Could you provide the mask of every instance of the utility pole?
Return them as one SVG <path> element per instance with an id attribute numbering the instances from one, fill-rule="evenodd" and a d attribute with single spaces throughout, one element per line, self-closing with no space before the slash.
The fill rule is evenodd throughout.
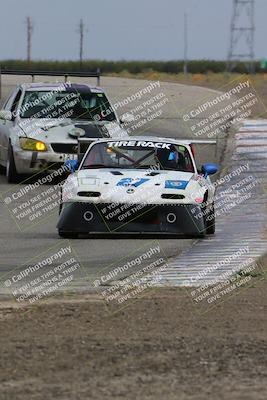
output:
<path id="1" fill-rule="evenodd" d="M 243 60 L 246 63 L 249 74 L 254 72 L 254 35 L 255 31 L 254 16 L 255 0 L 233 0 L 233 14 L 231 24 L 231 34 L 230 45 L 228 55 L 227 72 L 231 72 L 235 66 L 237 61 Z"/>
<path id="2" fill-rule="evenodd" d="M 79 27 L 80 41 L 80 70 L 82 69 L 83 59 L 84 43 L 84 22 L 82 18 L 80 21 Z"/>
<path id="3" fill-rule="evenodd" d="M 26 20 L 27 30 L 27 60 L 28 68 L 30 68 L 31 63 L 32 45 L 32 40 L 33 26 L 32 22 L 31 17 L 28 16 Z"/>
<path id="4" fill-rule="evenodd" d="M 188 24 L 187 15 L 185 12 L 184 17 L 184 69 L 184 75 L 187 76 L 188 70 Z"/>

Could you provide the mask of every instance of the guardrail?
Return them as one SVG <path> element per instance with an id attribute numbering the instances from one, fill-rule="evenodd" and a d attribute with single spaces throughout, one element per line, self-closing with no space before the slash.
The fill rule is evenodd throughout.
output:
<path id="1" fill-rule="evenodd" d="M 101 73 L 99 68 L 96 72 L 76 72 L 54 71 L 48 71 L 26 70 L 15 70 L 1 69 L 1 66 L 0 68 L 0 100 L 2 97 L 2 75 L 16 75 L 31 76 L 32 78 L 32 82 L 34 82 L 35 78 L 35 76 L 64 76 L 65 82 L 67 82 L 69 76 L 70 77 L 92 77 L 97 79 L 97 85 L 100 86 L 100 79 Z"/>

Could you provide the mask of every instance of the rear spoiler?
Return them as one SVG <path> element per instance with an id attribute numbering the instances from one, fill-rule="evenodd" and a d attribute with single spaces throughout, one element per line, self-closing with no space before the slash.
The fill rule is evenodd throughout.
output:
<path id="1" fill-rule="evenodd" d="M 100 79 L 101 73 L 99 68 L 94 72 L 77 72 L 55 71 L 49 71 L 27 70 L 17 70 L 1 69 L 1 66 L 0 69 L 0 99 L 2 95 L 2 75 L 16 75 L 31 76 L 32 80 L 32 82 L 34 82 L 35 76 L 64 76 L 65 80 L 66 83 L 69 77 L 93 77 L 97 79 L 97 86 L 100 86 Z"/>
<path id="2" fill-rule="evenodd" d="M 189 145 L 191 149 L 192 153 L 195 159 L 196 155 L 196 150 L 195 145 L 216 145 L 217 143 L 217 141 L 215 140 L 194 140 L 190 141 Z"/>
<path id="3" fill-rule="evenodd" d="M 192 145 L 190 144 L 205 144 L 216 145 L 217 141 L 218 140 L 196 140 L 184 139 L 182 140 L 186 140 L 191 143 L 188 144 Z"/>

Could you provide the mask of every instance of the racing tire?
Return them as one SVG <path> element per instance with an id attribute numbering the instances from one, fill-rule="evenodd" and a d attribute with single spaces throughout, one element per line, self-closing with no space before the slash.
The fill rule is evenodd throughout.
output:
<path id="1" fill-rule="evenodd" d="M 0 175 L 5 175 L 6 168 L 1 165 L 0 166 Z"/>
<path id="2" fill-rule="evenodd" d="M 70 239 L 74 239 L 78 238 L 78 235 L 80 234 L 72 232 L 67 232 L 60 230 L 58 230 L 58 233 L 61 238 Z"/>
<path id="3" fill-rule="evenodd" d="M 215 234 L 215 219 L 214 202 L 211 207 L 211 209 L 207 216 L 206 221 L 206 234 L 210 235 Z"/>
<path id="4" fill-rule="evenodd" d="M 60 215 L 63 208 L 62 195 L 62 187 L 60 190 L 60 196 L 59 211 L 59 215 Z"/>
<path id="5" fill-rule="evenodd" d="M 14 157 L 13 150 L 11 144 L 9 144 L 8 151 L 8 156 L 6 168 L 6 176 L 8 183 L 18 183 L 19 179 L 19 175 L 17 172 Z"/>

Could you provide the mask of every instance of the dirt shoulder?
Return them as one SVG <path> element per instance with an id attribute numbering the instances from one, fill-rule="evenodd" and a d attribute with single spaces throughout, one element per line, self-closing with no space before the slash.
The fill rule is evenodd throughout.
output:
<path id="1" fill-rule="evenodd" d="M 185 76 L 182 72 L 176 74 L 159 72 L 149 70 L 145 72 L 137 74 L 132 74 L 127 71 L 124 71 L 120 73 L 110 73 L 108 76 L 121 78 L 142 79 L 165 82 L 173 82 L 189 86 L 191 85 L 203 88 L 216 90 L 224 92 L 240 81 L 247 77 L 250 81 L 255 91 L 256 96 L 259 100 L 259 104 L 255 107 L 254 106 L 252 115 L 254 119 L 260 117 L 267 118 L 266 106 L 267 102 L 267 74 L 259 73 L 252 75 L 247 75 L 235 73 L 228 75 L 224 73 L 214 73 L 210 71 L 203 73 L 197 73 L 195 74 L 189 73 Z"/>
<path id="2" fill-rule="evenodd" d="M 0 311 L 1 341 L 1 375 L 0 400 L 65 399 L 149 399 L 153 400 L 172 399 L 235 399 L 250 400 L 267 399 L 267 346 L 266 341 L 267 319 L 267 282 L 264 278 L 242 292 L 204 314 L 200 314 L 197 306 L 193 304 L 185 289 L 167 289 L 151 292 L 117 314 L 107 314 L 106 306 L 95 294 L 82 297 L 69 297 L 23 309 L 14 308 L 10 303 L 3 303 Z"/>

